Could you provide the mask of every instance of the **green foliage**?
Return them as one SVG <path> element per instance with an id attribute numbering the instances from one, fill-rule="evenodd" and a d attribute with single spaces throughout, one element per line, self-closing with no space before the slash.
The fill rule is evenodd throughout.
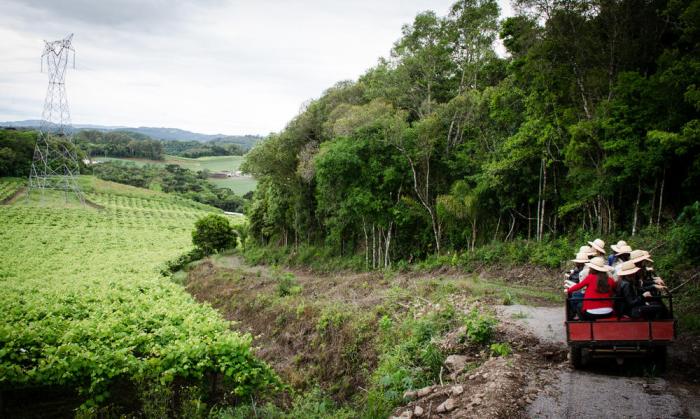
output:
<path id="1" fill-rule="evenodd" d="M 440 337 L 446 332 L 457 325 L 458 320 L 454 308 L 447 307 L 442 310 L 417 319 L 407 315 L 400 323 L 390 327 L 391 319 L 387 318 L 380 321 L 382 348 L 379 363 L 372 376 L 363 417 L 385 417 L 402 401 L 403 393 L 409 389 L 417 389 L 437 381 L 445 356 L 437 344 Z"/>
<path id="2" fill-rule="evenodd" d="M 91 166 L 93 174 L 101 179 L 144 188 L 160 189 L 165 192 L 175 193 L 192 200 L 217 207 L 226 211 L 237 212 L 243 212 L 244 200 L 229 189 L 217 187 L 207 181 L 206 174 L 201 171 L 196 173 L 188 169 L 175 164 L 168 164 L 164 166 L 151 164 L 139 165 L 130 162 L 108 161 Z"/>
<path id="3" fill-rule="evenodd" d="M 338 83 L 308 105 L 282 132 L 271 136 L 248 154 L 243 166 L 261 182 L 250 206 L 251 238 L 260 246 L 279 243 L 330 248 L 334 256 L 363 256 L 365 270 L 425 260 L 428 265 L 447 263 L 473 268 L 484 262 L 530 263 L 556 269 L 585 235 L 630 237 L 649 225 L 669 225 L 687 205 L 700 200 L 700 139 L 699 99 L 700 59 L 697 53 L 697 7 L 694 2 L 562 2 L 548 3 L 524 1 L 518 14 L 498 24 L 498 5 L 495 1 L 455 2 L 445 17 L 426 11 L 405 26 L 388 59 L 383 59 L 356 81 Z M 499 29 L 510 56 L 500 59 L 491 47 Z"/>
<path id="4" fill-rule="evenodd" d="M 317 387 L 313 387 L 310 391 L 295 396 L 290 409 L 286 411 L 278 407 L 271 403 L 260 405 L 246 404 L 231 408 L 215 410 L 210 414 L 210 418 L 221 419 L 247 419 L 255 417 L 274 419 L 295 419 L 299 418 L 320 419 L 349 419 L 357 417 L 357 413 L 348 408 L 340 408 Z"/>
<path id="5" fill-rule="evenodd" d="M 192 243 L 200 249 L 207 255 L 227 249 L 235 248 L 237 244 L 237 236 L 229 220 L 226 216 L 215 214 L 210 214 L 201 218 L 195 222 L 195 228 L 192 233 Z"/>
<path id="6" fill-rule="evenodd" d="M 81 130 L 73 135 L 73 140 L 77 146 L 89 156 L 116 157 L 133 157 L 157 160 L 163 159 L 163 146 L 161 142 L 139 133 L 134 132 L 117 130 L 111 131 L 85 130 Z"/>
<path id="7" fill-rule="evenodd" d="M 700 249 L 700 202 L 696 202 L 684 208 L 678 219 L 677 223 L 671 230 L 669 235 L 671 242 L 670 246 L 674 254 L 674 260 L 671 262 L 677 267 L 686 266 L 690 267 L 700 265 L 700 252 L 697 251 Z"/>
<path id="8" fill-rule="evenodd" d="M 15 177 L 28 177 L 30 171 L 36 140 L 36 131 L 30 131 L 0 128 L 0 177 L 14 176 Z"/>
<path id="9" fill-rule="evenodd" d="M 277 275 L 277 293 L 279 297 L 284 297 L 286 296 L 299 294 L 302 290 L 302 286 L 298 284 L 297 280 L 293 274 L 288 272 Z"/>
<path id="10" fill-rule="evenodd" d="M 82 177 L 81 184 L 89 200 L 101 206 L 100 210 L 85 206 L 66 206 L 62 194 L 47 191 L 42 202 L 20 200 L 10 206 L 0 206 L 0 254 L 4 255 L 0 270 L 3 292 L 0 307 L 0 384 L 10 387 L 63 386 L 75 388 L 88 400 L 84 407 L 108 403 L 111 387 L 122 381 L 158 383 L 163 386 L 190 380 L 196 383 L 213 373 L 222 373 L 222 387 L 241 398 L 275 386 L 279 380 L 268 366 L 252 355 L 250 336 L 231 332 L 229 325 L 209 306 L 197 304 L 183 288 L 159 276 L 159 268 L 190 247 L 189 234 L 196 220 L 215 209 L 174 196 Z M 159 396 L 153 393 L 153 409 L 159 408 Z"/>
<path id="11" fill-rule="evenodd" d="M 316 329 L 322 336 L 326 334 L 331 330 L 338 330 L 348 318 L 348 314 L 341 308 L 334 306 L 328 307 L 323 310 L 316 324 Z"/>
<path id="12" fill-rule="evenodd" d="M 26 180 L 18 178 L 0 178 L 0 203 L 2 203 L 10 198 L 15 195 L 20 188 L 26 184 Z"/>
<path id="13" fill-rule="evenodd" d="M 512 349 L 508 343 L 504 342 L 505 343 L 492 343 L 489 347 L 490 350 L 492 354 L 496 356 L 505 357 L 511 354 L 512 353 Z"/>
<path id="14" fill-rule="evenodd" d="M 464 321 L 464 324 L 466 328 L 466 337 L 470 342 L 474 342 L 478 344 L 488 344 L 492 338 L 497 321 L 494 317 L 480 313 L 475 307 L 469 312 Z"/>
<path id="15" fill-rule="evenodd" d="M 165 267 L 161 270 L 161 274 L 164 276 L 174 273 L 183 269 L 190 263 L 203 258 L 207 255 L 201 248 L 195 248 L 181 255 L 176 258 L 165 263 Z"/>

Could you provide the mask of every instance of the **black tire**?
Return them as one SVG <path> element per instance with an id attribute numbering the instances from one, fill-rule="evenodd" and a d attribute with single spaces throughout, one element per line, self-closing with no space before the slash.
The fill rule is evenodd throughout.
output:
<path id="1" fill-rule="evenodd" d="M 583 366 L 583 360 L 582 351 L 581 347 L 577 346 L 571 346 L 569 349 L 569 361 L 572 367 L 576 369 L 581 369 Z"/>
<path id="2" fill-rule="evenodd" d="M 657 372 L 665 372 L 667 365 L 667 346 L 660 346 L 652 348 L 651 355 L 651 360 L 655 367 Z"/>

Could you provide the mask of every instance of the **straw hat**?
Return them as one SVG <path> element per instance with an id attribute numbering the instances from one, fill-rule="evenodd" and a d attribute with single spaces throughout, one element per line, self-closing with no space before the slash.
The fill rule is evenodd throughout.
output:
<path id="1" fill-rule="evenodd" d="M 602 257 L 594 257 L 594 258 L 590 260 L 591 261 L 585 265 L 591 269 L 601 272 L 609 272 L 613 270 L 613 268 L 605 263 L 606 262 L 604 258 Z"/>
<path id="2" fill-rule="evenodd" d="M 621 252 L 619 249 L 626 246 L 629 247 L 626 241 L 622 240 L 619 240 L 617 243 L 610 246 L 612 250 L 616 252 L 624 253 L 626 252 Z"/>
<path id="3" fill-rule="evenodd" d="M 619 246 L 614 246 L 617 247 L 612 250 L 614 250 L 618 253 L 615 254 L 618 256 L 624 254 L 631 254 L 632 250 L 632 248 L 630 246 L 626 245 L 623 245 Z M 611 245 L 611 247 L 612 249 L 614 245 Z"/>
<path id="4" fill-rule="evenodd" d="M 619 271 L 617 273 L 618 277 L 620 276 L 624 276 L 633 274 L 640 270 L 640 268 L 636 266 L 634 262 L 630 261 L 628 261 L 623 263 L 620 267 Z"/>
<path id="5" fill-rule="evenodd" d="M 588 263 L 589 261 L 589 254 L 587 253 L 578 253 L 575 258 L 570 261 L 577 263 Z"/>
<path id="6" fill-rule="evenodd" d="M 643 260 L 647 260 L 651 262 L 653 262 L 653 261 L 650 257 L 649 252 L 648 252 L 644 250 L 639 250 L 639 249 L 631 252 L 630 257 L 630 261 L 634 263 L 635 263 L 639 262 Z"/>
<path id="7" fill-rule="evenodd" d="M 595 239 L 594 241 L 590 242 L 589 240 L 589 244 L 593 249 L 598 251 L 602 253 L 605 253 L 605 242 L 601 239 Z"/>
<path id="8" fill-rule="evenodd" d="M 595 251 L 589 246 L 585 245 L 583 247 L 582 245 L 577 253 L 577 257 L 580 254 L 585 254 L 589 256 L 594 255 L 595 255 Z"/>

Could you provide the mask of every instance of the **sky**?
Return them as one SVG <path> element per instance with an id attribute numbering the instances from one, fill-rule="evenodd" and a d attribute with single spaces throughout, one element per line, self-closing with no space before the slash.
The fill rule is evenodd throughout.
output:
<path id="1" fill-rule="evenodd" d="M 58 40 L 73 32 L 76 69 L 69 69 L 66 80 L 72 123 L 125 126 L 171 127 L 204 133 L 237 135 L 278 133 L 298 113 L 303 103 L 320 96 L 324 90 L 341 80 L 356 79 L 376 64 L 379 57 L 387 56 L 394 42 L 400 38 L 402 24 L 411 23 L 417 13 L 428 9 L 445 16 L 453 0 L 359 0 L 353 1 L 210 0 L 0 0 L 0 121 L 40 119 L 48 76 L 40 71 L 43 40 Z M 499 0 L 502 17 L 514 14 L 507 0 Z"/>

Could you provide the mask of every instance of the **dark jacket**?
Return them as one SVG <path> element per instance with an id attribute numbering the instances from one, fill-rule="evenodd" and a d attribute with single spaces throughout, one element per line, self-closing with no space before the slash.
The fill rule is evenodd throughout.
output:
<path id="1" fill-rule="evenodd" d="M 653 296 L 658 296 L 661 294 L 655 286 L 653 271 L 647 269 L 643 269 L 641 276 L 642 282 L 642 287 L 641 287 L 643 291 L 650 291 Z"/>
<path id="2" fill-rule="evenodd" d="M 622 299 L 615 302 L 618 304 L 617 310 L 620 313 L 630 315 L 631 310 L 635 307 L 640 306 L 645 304 L 645 298 L 642 296 L 643 290 L 634 288 L 628 281 L 620 280 L 617 284 L 616 298 L 617 297 Z"/>
<path id="3" fill-rule="evenodd" d="M 573 282 L 575 283 L 579 283 L 582 278 L 580 278 L 580 274 L 584 268 L 578 269 L 575 267 L 576 268 L 572 269 L 569 275 L 568 279 Z"/>

